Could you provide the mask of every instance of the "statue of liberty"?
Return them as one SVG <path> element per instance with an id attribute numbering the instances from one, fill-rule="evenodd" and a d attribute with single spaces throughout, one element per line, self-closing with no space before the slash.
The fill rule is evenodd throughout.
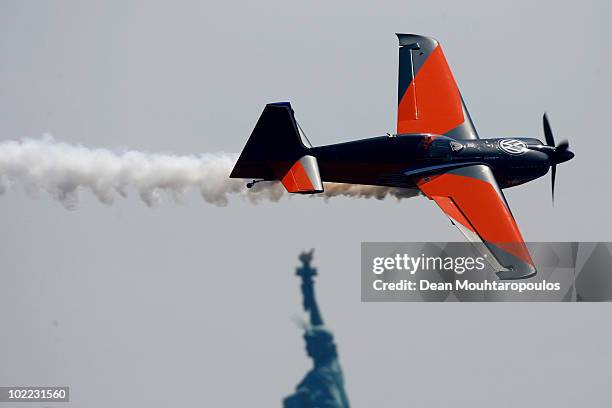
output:
<path id="1" fill-rule="evenodd" d="M 315 298 L 313 277 L 316 276 L 316 269 L 311 266 L 314 249 L 309 252 L 303 252 L 299 258 L 302 263 L 301 267 L 297 268 L 296 274 L 302 278 L 301 288 L 303 297 L 303 309 L 310 314 L 309 324 L 304 325 L 305 332 L 304 336 L 307 354 L 313 361 L 313 367 L 305 376 L 301 382 L 297 385 L 295 393 L 285 398 L 283 402 L 283 408 L 349 408 L 349 403 L 344 387 L 343 373 L 339 363 L 338 355 L 332 332 L 325 327 Z"/>

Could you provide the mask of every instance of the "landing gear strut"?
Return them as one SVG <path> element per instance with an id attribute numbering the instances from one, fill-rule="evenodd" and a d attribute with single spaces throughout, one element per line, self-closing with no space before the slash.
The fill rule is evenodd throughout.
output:
<path id="1" fill-rule="evenodd" d="M 246 187 L 250 189 L 251 188 L 257 183 L 265 180 L 261 179 L 259 180 L 254 180 L 246 184 Z"/>

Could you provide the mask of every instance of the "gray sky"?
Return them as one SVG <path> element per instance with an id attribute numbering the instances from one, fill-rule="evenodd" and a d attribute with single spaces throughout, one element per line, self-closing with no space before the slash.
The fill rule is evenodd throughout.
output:
<path id="1" fill-rule="evenodd" d="M 438 208 L 424 198 L 397 201 L 292 198 L 256 206 L 235 200 L 223 209 L 203 203 L 196 193 L 187 195 L 182 206 L 168 202 L 150 210 L 134 194 L 108 208 L 84 191 L 78 211 L 69 211 L 44 195 L 34 200 L 18 189 L 0 197 L 0 307 L 2 363 L 0 385 L 70 385 L 73 406 L 104 407 L 157 407 L 195 405 L 211 407 L 278 406 L 308 368 L 300 333 L 289 318 L 300 311 L 298 281 L 293 274 L 299 250 L 316 246 L 315 263 L 321 272 L 317 287 L 324 314 L 337 337 L 351 402 L 356 407 L 424 407 L 609 406 L 612 400 L 608 386 L 612 335 L 608 304 L 360 304 L 359 250 L 361 241 L 438 241 L 463 239 Z M 266 102 L 290 100 L 302 125 L 314 145 L 383 134 L 396 128 L 397 32 L 414 32 L 439 38 L 481 137 L 542 136 L 541 113 L 548 110 L 557 139 L 569 139 L 576 158 L 558 168 L 556 206 L 551 209 L 549 176 L 505 192 L 525 238 L 534 241 L 610 240 L 608 132 L 612 60 L 609 50 L 611 6 L 609 2 L 369 2 L 153 2 L 37 2 L 3 1 L 0 5 L 0 140 L 37 137 L 48 131 L 59 140 L 94 147 L 127 147 L 154 152 L 192 153 L 241 150 Z"/>

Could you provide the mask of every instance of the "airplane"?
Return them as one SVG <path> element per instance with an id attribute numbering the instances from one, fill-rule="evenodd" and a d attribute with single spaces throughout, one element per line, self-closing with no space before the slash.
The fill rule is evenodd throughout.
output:
<path id="1" fill-rule="evenodd" d="M 322 193 L 326 182 L 383 186 L 414 190 L 433 200 L 492 266 L 500 280 L 529 278 L 535 275 L 537 270 L 501 189 L 520 185 L 543 176 L 551 169 L 553 204 L 556 172 L 556 165 L 574 158 L 566 140 L 556 145 L 548 118 L 544 113 L 543 124 L 545 143 L 535 138 L 503 138 L 481 139 L 478 135 L 440 45 L 436 39 L 414 34 L 396 34 L 399 40 L 399 60 L 397 133 L 376 137 L 323 146 L 312 146 L 296 121 L 290 102 L 277 102 L 266 105 L 231 174 L 231 178 L 253 179 L 247 184 L 249 188 L 261 181 L 280 181 L 289 193 L 312 194 Z"/>

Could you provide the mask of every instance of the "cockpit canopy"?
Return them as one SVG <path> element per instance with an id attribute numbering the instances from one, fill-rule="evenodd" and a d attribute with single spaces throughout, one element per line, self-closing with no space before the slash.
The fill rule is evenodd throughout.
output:
<path id="1" fill-rule="evenodd" d="M 452 153 L 460 151 L 464 148 L 463 144 L 453 139 L 443 136 L 432 136 L 428 148 L 430 157 L 442 158 L 446 157 L 450 157 Z"/>

